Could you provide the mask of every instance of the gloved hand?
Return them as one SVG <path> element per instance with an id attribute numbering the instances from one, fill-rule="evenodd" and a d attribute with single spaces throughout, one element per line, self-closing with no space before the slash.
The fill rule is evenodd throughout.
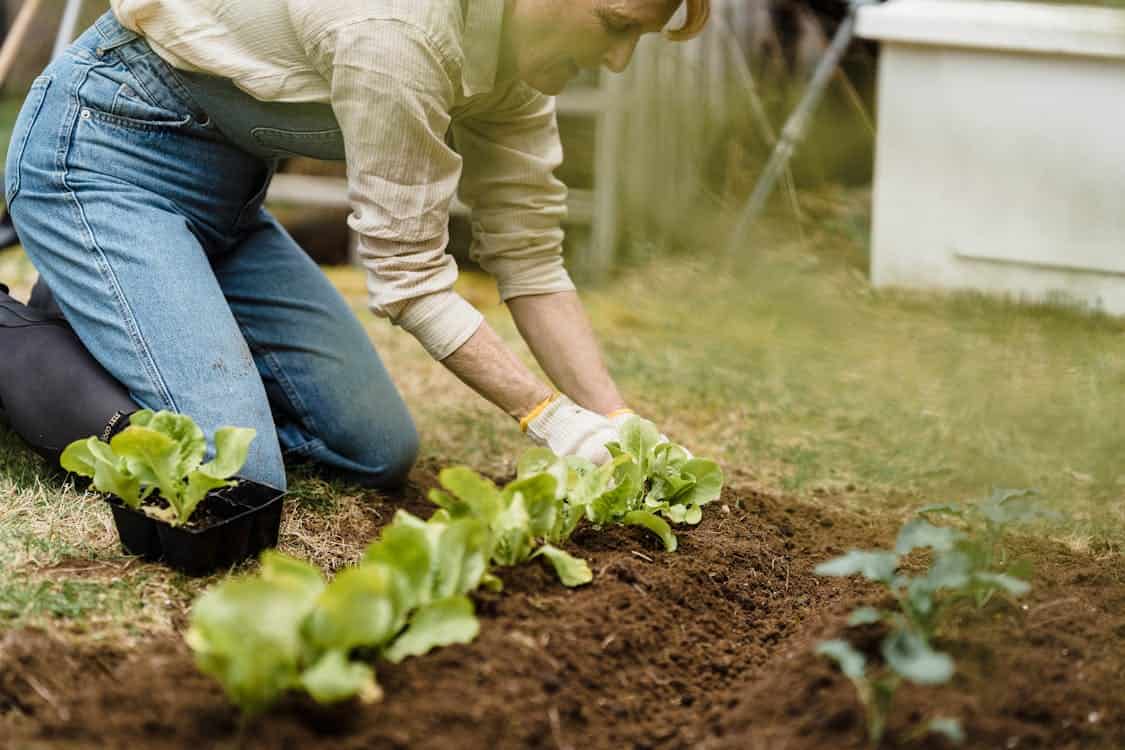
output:
<path id="1" fill-rule="evenodd" d="M 521 429 L 538 445 L 547 447 L 559 456 L 580 456 L 600 465 L 611 459 L 604 445 L 618 440 L 618 430 L 610 420 L 603 416 L 578 405 L 562 393 L 556 395 L 535 410 L 521 421 Z"/>

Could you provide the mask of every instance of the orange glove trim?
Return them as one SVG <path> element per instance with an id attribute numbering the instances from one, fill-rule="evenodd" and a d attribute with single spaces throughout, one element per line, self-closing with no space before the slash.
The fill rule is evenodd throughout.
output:
<path id="1" fill-rule="evenodd" d="M 519 421 L 519 425 L 521 432 L 526 432 L 530 423 L 537 417 L 552 403 L 562 394 L 556 390 L 549 397 L 538 404 L 526 415 Z"/>

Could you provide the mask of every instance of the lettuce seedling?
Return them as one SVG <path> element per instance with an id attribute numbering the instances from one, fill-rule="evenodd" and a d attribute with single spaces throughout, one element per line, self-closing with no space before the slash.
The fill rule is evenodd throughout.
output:
<path id="1" fill-rule="evenodd" d="M 448 644 L 472 642 L 480 630 L 468 593 L 479 586 L 487 570 L 488 530 L 475 519 L 425 522 L 401 510 L 369 549 L 360 565 L 343 570 L 329 583 L 316 567 L 273 551 L 264 552 L 259 575 L 230 579 L 206 591 L 195 603 L 186 639 L 201 670 L 219 680 L 229 698 L 249 715 L 260 713 L 287 691 L 304 690 L 317 702 L 329 704 L 357 697 L 369 703 L 382 697 L 372 666 L 356 656 L 370 651 L 394 663 Z"/>
<path id="2" fill-rule="evenodd" d="M 394 639 L 382 646 L 382 657 L 396 663 L 407 657 L 421 655 L 439 646 L 471 642 L 480 630 L 469 594 L 488 579 L 490 537 L 488 528 L 477 519 L 467 518 L 448 521 L 437 515 L 426 522 L 400 509 L 392 523 L 366 551 L 361 569 L 379 566 L 398 572 L 391 598 L 395 611 L 390 621 Z"/>
<path id="3" fill-rule="evenodd" d="M 640 466 L 630 454 L 620 454 L 600 467 L 580 458 L 568 458 L 567 462 L 570 473 L 569 501 L 585 509 L 585 517 L 596 526 L 601 527 L 614 524 L 639 526 L 647 529 L 658 536 L 664 544 L 666 551 L 673 552 L 677 549 L 678 541 L 668 523 L 655 512 L 643 506 L 643 479 Z"/>
<path id="4" fill-rule="evenodd" d="M 144 512 L 174 526 L 185 525 L 201 501 L 212 490 L 237 485 L 231 479 L 243 466 L 256 431 L 250 428 L 224 427 L 217 430 L 215 436 L 215 459 L 202 463 L 207 448 L 204 433 L 189 416 L 165 411 L 140 410 L 130 415 L 130 425 L 107 443 L 93 437 L 71 443 L 63 452 L 59 463 L 68 471 L 91 478 L 97 490 L 117 496 L 127 507 Z M 166 508 L 143 503 L 155 492 L 169 504 Z"/>
<path id="5" fill-rule="evenodd" d="M 591 582 L 592 574 L 587 563 L 555 546 L 568 540 L 579 518 L 568 504 L 559 484 L 560 470 L 556 462 L 547 461 L 546 454 L 535 452 L 525 457 L 521 464 L 522 476 L 501 488 L 467 467 L 447 468 L 440 473 L 439 481 L 443 488 L 431 490 L 430 499 L 451 519 L 474 518 L 489 527 L 491 539 L 490 561 L 499 566 L 514 566 L 541 555 L 549 562 L 564 585 L 576 586 Z"/>
<path id="6" fill-rule="evenodd" d="M 723 474 L 718 464 L 713 461 L 692 457 L 685 448 L 662 439 L 654 423 L 633 416 L 619 428 L 620 442 L 607 444 L 607 448 L 614 458 L 629 455 L 637 466 L 639 485 L 635 487 L 643 504 L 643 509 L 661 514 L 674 523 L 698 524 L 702 518 L 702 506 L 720 498 L 723 482 Z M 637 498 L 630 498 L 630 505 L 638 505 Z"/>
<path id="7" fill-rule="evenodd" d="M 652 422 L 635 417 L 626 421 L 618 431 L 622 440 L 606 445 L 613 459 L 599 467 L 582 458 L 568 458 L 568 503 L 583 507 L 588 520 L 598 526 L 615 524 L 636 525 L 648 529 L 661 538 L 667 551 L 675 551 L 678 542 L 668 522 L 695 525 L 702 520 L 702 506 L 720 498 L 724 475 L 716 462 L 692 457 L 683 447 L 663 440 Z"/>
<path id="8" fill-rule="evenodd" d="M 308 647 L 302 634 L 302 625 L 316 606 L 316 602 L 326 585 L 318 568 L 267 549 L 263 552 L 261 569 L 258 575 L 230 579 L 204 592 L 193 604 L 190 627 L 185 637 L 200 670 L 218 680 L 231 701 L 249 715 L 257 714 L 273 703 L 284 693 L 300 686 L 309 661 Z M 320 680 L 326 682 L 340 677 L 327 674 L 330 664 L 320 667 Z M 360 681 L 370 696 L 373 684 Z"/>

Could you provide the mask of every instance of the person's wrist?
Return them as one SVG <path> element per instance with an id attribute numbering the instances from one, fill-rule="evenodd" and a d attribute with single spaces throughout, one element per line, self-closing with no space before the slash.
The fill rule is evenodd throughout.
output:
<path id="1" fill-rule="evenodd" d="M 530 405 L 519 409 L 512 415 L 519 423 L 521 431 L 526 433 L 531 422 L 537 418 L 552 404 L 561 396 L 560 392 L 545 388 L 541 391 L 538 391 Z"/>
<path id="2" fill-rule="evenodd" d="M 640 416 L 629 407 L 623 407 L 607 414 L 606 417 L 616 428 L 622 427 L 626 421 L 634 417 Z"/>

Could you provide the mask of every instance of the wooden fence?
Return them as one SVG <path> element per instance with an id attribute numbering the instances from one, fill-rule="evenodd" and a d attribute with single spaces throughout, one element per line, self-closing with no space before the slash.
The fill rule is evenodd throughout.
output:
<path id="1" fill-rule="evenodd" d="M 724 185 L 716 179 L 723 165 L 738 157 L 729 150 L 748 131 L 768 145 L 774 141 L 774 133 L 757 92 L 747 51 L 768 48 L 776 41 L 768 4 L 761 0 L 717 0 L 712 21 L 700 37 L 685 43 L 670 43 L 654 35 L 643 39 L 626 74 L 601 76 L 597 139 L 591 241 L 575 250 L 576 262 L 586 276 L 604 276 L 624 250 L 682 243 L 697 232 Z M 572 113 L 577 96 L 563 96 L 559 102 L 560 114 Z"/>

